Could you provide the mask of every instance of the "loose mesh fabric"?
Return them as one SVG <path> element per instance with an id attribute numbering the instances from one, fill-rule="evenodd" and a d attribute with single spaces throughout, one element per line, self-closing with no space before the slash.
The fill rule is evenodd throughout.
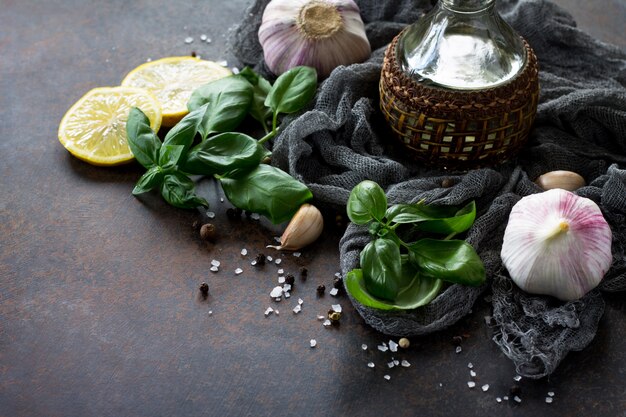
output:
<path id="1" fill-rule="evenodd" d="M 494 341 L 514 363 L 519 374 L 533 379 L 551 374 L 569 351 L 583 349 L 594 337 L 605 306 L 601 292 L 626 291 L 626 170 L 626 53 L 617 47 L 597 41 L 579 30 L 569 14 L 547 0 L 499 0 L 498 11 L 533 47 L 539 59 L 541 95 L 536 122 L 527 146 L 516 159 L 497 167 L 454 173 L 424 167 L 406 158 L 397 146 L 378 108 L 378 86 L 384 48 L 406 24 L 414 22 L 433 6 L 429 0 L 357 0 L 373 51 L 368 62 L 338 68 L 321 84 L 314 104 L 305 112 L 285 120 L 283 130 L 274 142 L 272 162 L 309 186 L 319 204 L 345 206 L 351 189 L 363 179 L 374 180 L 385 188 L 390 204 L 425 201 L 439 205 L 459 205 L 473 199 L 477 202 L 478 216 L 466 239 L 474 246 L 486 266 L 488 280 L 481 288 L 450 285 L 427 306 L 416 311 L 386 313 L 371 309 L 351 300 L 367 323 L 383 333 L 396 336 L 422 335 L 442 329 L 468 314 L 480 293 L 491 290 L 493 303 Z M 613 232 L 613 264 L 599 287 L 578 301 L 563 303 L 549 297 L 530 295 L 517 288 L 501 263 L 500 252 L 504 232 L 512 206 L 524 196 L 542 191 L 532 181 L 541 174 L 553 170 L 572 170 L 582 175 L 588 183 L 576 193 L 591 199 L 599 205 Z M 242 62 L 264 72 L 263 56 L 257 33 L 267 0 L 256 0 L 249 7 L 241 24 L 232 31 L 231 38 L 234 53 Z M 350 224 L 340 242 L 341 269 L 344 274 L 358 266 L 359 252 L 370 239 L 365 229 Z"/>

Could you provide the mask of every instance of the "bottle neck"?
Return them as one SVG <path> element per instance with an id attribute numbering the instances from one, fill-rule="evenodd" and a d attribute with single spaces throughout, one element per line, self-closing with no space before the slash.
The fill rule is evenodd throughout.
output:
<path id="1" fill-rule="evenodd" d="M 473 13 L 480 12 L 494 8 L 495 0 L 440 0 L 440 6 L 441 6 L 454 12 L 463 13 Z"/>

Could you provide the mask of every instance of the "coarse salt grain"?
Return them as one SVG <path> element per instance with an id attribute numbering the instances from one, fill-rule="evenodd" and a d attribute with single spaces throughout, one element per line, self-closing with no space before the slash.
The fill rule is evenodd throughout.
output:
<path id="1" fill-rule="evenodd" d="M 235 273 L 236 275 L 240 275 L 243 271 L 241 268 L 237 268 L 236 270 L 235 268 Z"/>
<path id="2" fill-rule="evenodd" d="M 284 297 L 287 298 L 285 299 L 290 298 L 290 294 L 289 292 L 285 292 L 284 295 Z"/>
<path id="3" fill-rule="evenodd" d="M 362 344 L 361 347 L 363 351 L 364 349 L 364 351 L 368 349 L 368 346 L 366 344 Z"/>
<path id="4" fill-rule="evenodd" d="M 341 305 L 337 304 L 332 304 L 334 305 L 331 305 L 332 310 L 335 312 L 341 313 L 342 312 L 342 308 Z"/>
<path id="5" fill-rule="evenodd" d="M 475 371 L 471 370 L 470 372 L 470 376 L 472 377 L 476 377 L 476 375 L 477 375 Z"/>
<path id="6" fill-rule="evenodd" d="M 389 348 L 391 352 L 397 352 L 398 348 L 398 344 L 392 340 L 390 340 L 389 343 Z"/>
<path id="7" fill-rule="evenodd" d="M 250 217 L 254 220 L 259 220 L 261 216 L 257 213 L 252 213 Z M 220 62 L 217 63 L 223 66 L 226 67 L 228 66 L 226 61 L 222 61 Z"/>
<path id="8" fill-rule="evenodd" d="M 330 295 L 333 296 L 337 296 L 339 290 L 336 288 L 332 288 L 329 292 Z"/>
<path id="9" fill-rule="evenodd" d="M 374 368 L 375 366 L 376 365 L 372 362 L 368 362 L 367 366 L 370 368 Z"/>
<path id="10" fill-rule="evenodd" d="M 316 340 L 315 339 L 311 339 L 310 342 L 310 346 L 311 348 L 315 348 L 317 344 Z"/>
<path id="11" fill-rule="evenodd" d="M 279 311 L 277 308 L 275 311 L 274 309 L 274 314 L 277 315 L 279 315 Z"/>
<path id="12" fill-rule="evenodd" d="M 553 397 L 546 397 L 545 400 L 545 402 L 550 404 L 551 403 L 553 402 Z"/>
<path id="13" fill-rule="evenodd" d="M 251 263 L 252 267 L 253 266 L 257 265 L 257 261 L 256 260 L 252 260 Z"/>
<path id="14" fill-rule="evenodd" d="M 474 363 L 469 362 L 467 366 L 469 369 L 472 369 L 474 365 L 472 364 Z"/>
<path id="15" fill-rule="evenodd" d="M 504 396 L 503 399 L 503 400 L 508 401 L 509 399 L 509 397 L 508 396 Z"/>
<path id="16" fill-rule="evenodd" d="M 481 388 L 483 392 L 489 391 L 488 390 L 490 386 L 488 385 L 490 384 L 484 384 Z"/>
<path id="17" fill-rule="evenodd" d="M 211 262 L 211 265 L 218 267 L 222 264 L 217 260 L 213 259 Z"/>
<path id="18" fill-rule="evenodd" d="M 270 297 L 272 298 L 276 298 L 281 296 L 283 293 L 283 288 L 280 286 L 275 286 L 270 293 Z"/>
<path id="19" fill-rule="evenodd" d="M 301 306 L 302 305 L 297 304 L 299 305 L 296 305 L 293 309 L 294 314 L 296 314 L 300 313 L 302 309 Z"/>
<path id="20" fill-rule="evenodd" d="M 283 286 L 283 291 L 288 292 L 286 291 L 291 291 L 292 287 L 290 284 L 286 283 Z"/>
<path id="21" fill-rule="evenodd" d="M 212 219 L 215 218 L 216 214 L 214 212 L 210 211 L 206 212 L 207 217 Z"/>
<path id="22" fill-rule="evenodd" d="M 191 37 L 186 37 L 184 40 L 184 41 L 186 44 L 190 44 L 195 40 Z"/>
<path id="23" fill-rule="evenodd" d="M 269 316 L 274 310 L 270 307 L 268 307 L 265 311 L 265 316 Z"/>
<path id="24" fill-rule="evenodd" d="M 400 361 L 392 358 L 395 365 L 398 366 L 400 365 Z"/>
<path id="25" fill-rule="evenodd" d="M 268 262 L 272 262 L 273 261 L 273 257 L 271 256 L 267 256 L 266 259 Z"/>
<path id="26" fill-rule="evenodd" d="M 247 249 L 245 248 L 243 248 L 240 253 L 241 253 L 242 256 L 246 256 L 248 253 Z"/>
<path id="27" fill-rule="evenodd" d="M 473 381 L 468 381 L 467 384 L 470 389 L 473 389 L 476 385 L 477 384 Z"/>
<path id="28" fill-rule="evenodd" d="M 388 382 L 391 378 L 391 377 L 390 375 L 384 375 L 384 380 L 385 378 Z"/>
<path id="29" fill-rule="evenodd" d="M 332 324 L 330 320 L 326 319 L 323 323 L 323 327 L 324 326 L 326 327 L 331 326 L 331 324 Z"/>
<path id="30" fill-rule="evenodd" d="M 317 319 L 321 321 L 325 319 L 325 316 L 319 315 L 318 314 Z"/>
<path id="31" fill-rule="evenodd" d="M 455 350 L 456 353 L 458 354 L 462 352 L 462 350 L 461 346 L 457 346 Z"/>
<path id="32" fill-rule="evenodd" d="M 518 382 L 522 379 L 522 376 L 518 375 L 516 375 L 513 379 Z"/>
<path id="33" fill-rule="evenodd" d="M 302 305 L 304 302 L 300 297 L 298 300 L 298 304 Z"/>
<path id="34" fill-rule="evenodd" d="M 554 397 L 555 393 L 551 391 L 547 393 L 548 396 L 553 397 Z"/>
<path id="35" fill-rule="evenodd" d="M 231 69 L 232 73 L 236 75 L 237 74 L 239 74 L 240 70 L 236 67 L 232 67 Z"/>
<path id="36" fill-rule="evenodd" d="M 286 280 L 284 276 L 279 276 L 278 279 L 278 283 L 283 284 L 284 284 Z"/>
<path id="37" fill-rule="evenodd" d="M 392 361 L 388 363 L 387 364 L 388 368 L 393 368 L 395 365 L 396 364 Z"/>
<path id="38" fill-rule="evenodd" d="M 382 345 L 380 345 L 376 348 L 382 352 L 386 352 L 388 349 L 388 347 L 384 344 Z"/>
<path id="39" fill-rule="evenodd" d="M 280 258 L 278 258 L 275 260 L 275 264 L 278 265 L 282 262 L 282 259 Z"/>
<path id="40" fill-rule="evenodd" d="M 294 252 L 293 255 L 295 257 L 299 257 L 301 256 L 301 252 Z"/>
<path id="41" fill-rule="evenodd" d="M 498 397 L 497 396 L 496 400 L 499 404 L 500 403 L 502 402 L 502 398 Z"/>
<path id="42" fill-rule="evenodd" d="M 403 367 L 409 367 L 412 365 L 406 360 L 402 360 L 401 365 Z"/>
<path id="43" fill-rule="evenodd" d="M 202 41 L 206 41 L 207 37 L 207 35 L 206 34 L 202 34 L 201 33 L 200 38 Z"/>
<path id="44" fill-rule="evenodd" d="M 208 313 L 209 315 L 210 317 L 213 313 L 212 309 L 211 311 L 210 309 Z"/>
<path id="45" fill-rule="evenodd" d="M 220 269 L 216 266 L 212 266 L 211 268 L 210 266 L 210 271 L 214 272 L 218 272 L 219 270 Z"/>
<path id="46" fill-rule="evenodd" d="M 282 269 L 278 269 L 277 272 L 277 274 L 281 275 L 284 274 L 284 269 L 280 268 Z"/>
<path id="47" fill-rule="evenodd" d="M 514 398 L 513 398 L 515 402 L 520 403 L 522 402 L 521 398 L 518 396 L 514 396 Z"/>

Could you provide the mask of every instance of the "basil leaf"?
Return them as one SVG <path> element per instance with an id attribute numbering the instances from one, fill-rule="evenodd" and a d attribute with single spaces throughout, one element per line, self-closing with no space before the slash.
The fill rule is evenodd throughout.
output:
<path id="1" fill-rule="evenodd" d="M 195 208 L 201 206 L 207 207 L 209 206 L 206 200 L 197 196 L 195 193 L 195 185 L 192 180 L 182 173 L 176 172 L 171 174 L 165 175 L 161 188 L 161 193 L 164 199 L 171 205 L 180 208 Z"/>
<path id="2" fill-rule="evenodd" d="M 368 292 L 378 298 L 391 301 L 395 300 L 400 290 L 401 270 L 401 259 L 400 248 L 393 240 L 382 238 L 369 242 L 360 254 L 360 264 L 363 271 L 364 282 Z"/>
<path id="3" fill-rule="evenodd" d="M 272 114 L 272 110 L 265 105 L 266 98 L 272 87 L 269 81 L 258 74 L 248 67 L 246 67 L 237 75 L 239 75 L 246 79 L 253 87 L 253 98 L 250 110 L 250 115 L 261 123 L 266 128 L 266 121 Z"/>
<path id="4" fill-rule="evenodd" d="M 268 154 L 267 150 L 254 139 L 242 133 L 232 132 L 227 132 L 216 135 L 207 139 L 193 148 L 189 153 L 183 167 L 184 171 L 192 174 L 211 175 L 215 174 L 224 175 L 236 169 L 245 171 L 259 165 L 263 158 Z"/>
<path id="5" fill-rule="evenodd" d="M 312 193 L 307 187 L 280 169 L 262 163 L 255 169 L 237 178 L 224 177 L 219 178 L 226 196 L 231 203 L 241 209 L 261 214 L 265 216 L 275 224 L 281 223 L 290 219 L 301 205 L 312 198 Z"/>
<path id="6" fill-rule="evenodd" d="M 413 271 L 412 279 L 410 285 L 401 291 L 396 300 L 392 302 L 378 299 L 369 293 L 365 285 L 363 277 L 363 271 L 360 269 L 354 269 L 347 274 L 344 280 L 347 290 L 355 300 L 365 306 L 382 310 L 411 310 L 426 305 L 436 297 L 440 292 L 443 286 L 443 281 L 426 277 L 421 277 Z"/>
<path id="7" fill-rule="evenodd" d="M 150 126 L 150 122 L 148 118 L 140 109 L 134 107 L 130 110 L 126 126 L 127 136 L 127 140 L 129 147 L 135 158 L 141 165 L 147 168 L 152 168 L 158 164 L 159 150 L 161 146 L 161 142 Z"/>
<path id="8" fill-rule="evenodd" d="M 180 158 L 184 149 L 184 145 L 164 145 L 160 148 L 159 165 L 163 171 L 169 171 L 175 168 Z"/>
<path id="9" fill-rule="evenodd" d="M 425 214 L 431 216 L 433 220 L 427 220 L 416 224 L 418 229 L 424 231 L 443 234 L 460 233 L 469 229 L 474 222 L 476 215 L 476 206 L 474 201 L 472 201 L 460 209 L 452 207 L 446 207 L 422 206 L 422 209 Z"/>
<path id="10" fill-rule="evenodd" d="M 300 66 L 288 70 L 277 78 L 265 101 L 265 105 L 271 108 L 274 113 L 281 113 L 288 114 L 296 112 L 304 108 L 311 100 L 315 95 L 317 87 L 317 74 L 315 69 L 310 67 Z"/>
<path id="11" fill-rule="evenodd" d="M 163 172 L 159 166 L 154 166 L 144 173 L 135 186 L 132 192 L 133 195 L 138 195 L 152 190 L 160 186 L 163 180 Z"/>
<path id="12" fill-rule="evenodd" d="M 193 143 L 199 128 L 209 109 L 209 105 L 205 104 L 189 113 L 170 130 L 165 137 L 163 144 L 166 145 L 179 145 L 183 146 L 183 154 L 187 152 Z"/>
<path id="13" fill-rule="evenodd" d="M 433 219 L 432 215 L 429 214 L 423 209 L 424 205 L 420 203 L 418 204 L 397 204 L 389 208 L 385 213 L 385 217 L 388 221 L 392 221 L 399 224 L 415 223 Z"/>
<path id="14" fill-rule="evenodd" d="M 387 207 L 387 200 L 383 189 L 376 183 L 366 179 L 354 187 L 350 194 L 347 204 L 347 214 L 350 220 L 356 224 L 362 225 L 374 220 L 381 222 L 385 214 Z"/>
<path id="15" fill-rule="evenodd" d="M 422 239 L 410 245 L 409 246 L 409 258 L 411 262 L 420 272 L 436 278 L 455 283 L 472 286 L 478 286 L 484 283 L 486 279 L 485 267 L 473 247 L 466 242 L 461 240 L 448 240 Z"/>
<path id="16" fill-rule="evenodd" d="M 199 129 L 203 140 L 207 138 L 209 134 L 219 132 L 226 132 L 235 130 L 248 113 L 252 103 L 253 93 L 253 88 L 245 78 L 237 76 L 228 76 L 212 82 L 200 87 L 193 92 L 187 105 L 189 110 L 193 111 L 206 104 L 208 105 L 207 111 Z"/>

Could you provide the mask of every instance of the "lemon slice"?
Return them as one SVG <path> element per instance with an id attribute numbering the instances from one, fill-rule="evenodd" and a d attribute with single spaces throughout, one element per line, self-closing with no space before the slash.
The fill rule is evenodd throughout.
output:
<path id="1" fill-rule="evenodd" d="M 145 88 L 155 95 L 161 104 L 163 116 L 162 122 L 163 126 L 173 126 L 188 113 L 187 103 L 193 91 L 199 87 L 205 84 L 232 74 L 230 70 L 214 62 L 192 57 L 169 57 L 143 64 L 132 70 L 123 80 L 120 85 L 124 86 Z"/>
<path id="2" fill-rule="evenodd" d="M 159 129 L 161 122 L 161 111 L 159 101 L 146 90 L 128 87 L 107 87 L 96 88 L 88 92 L 71 107 L 64 116 L 60 124 L 58 134 L 59 140 L 68 151 L 78 158 L 93 165 L 106 166 L 117 165 L 131 161 L 134 157 L 127 143 L 126 124 L 130 110 L 133 106 L 141 109 L 149 119 L 151 127 L 155 132 Z"/>

